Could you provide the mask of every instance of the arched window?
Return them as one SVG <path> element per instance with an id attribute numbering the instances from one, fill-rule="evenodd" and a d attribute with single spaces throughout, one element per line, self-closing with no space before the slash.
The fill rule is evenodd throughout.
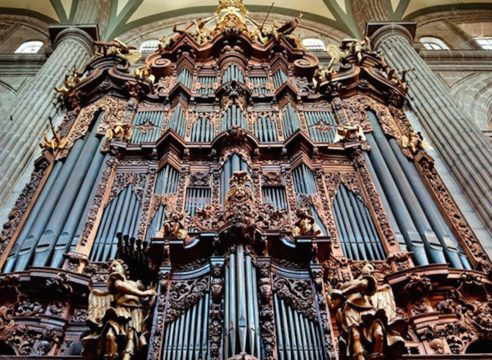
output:
<path id="1" fill-rule="evenodd" d="M 38 53 L 42 46 L 43 46 L 43 42 L 41 41 L 28 41 L 23 43 L 16 49 L 15 53 L 22 54 L 33 54 Z"/>
<path id="2" fill-rule="evenodd" d="M 427 50 L 449 50 L 449 47 L 445 42 L 438 38 L 432 37 L 422 37 L 421 36 L 420 41 Z"/>
<path id="3" fill-rule="evenodd" d="M 322 51 L 326 51 L 326 47 L 324 43 L 321 39 L 313 38 L 307 38 L 302 40 L 302 43 L 305 48 L 310 51 L 316 51 L 320 52 Z"/>
<path id="4" fill-rule="evenodd" d="M 487 50 L 492 50 L 492 37 L 487 37 L 483 38 L 475 38 L 475 41 L 479 44 L 482 49 Z"/>
<path id="5" fill-rule="evenodd" d="M 140 48 L 140 52 L 145 53 L 155 52 L 158 48 L 160 42 L 158 41 L 160 40 L 156 40 L 152 39 L 154 40 L 147 40 L 141 43 Z"/>

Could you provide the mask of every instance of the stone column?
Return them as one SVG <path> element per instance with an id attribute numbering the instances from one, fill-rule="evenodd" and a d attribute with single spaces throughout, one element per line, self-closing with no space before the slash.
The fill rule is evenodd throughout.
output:
<path id="1" fill-rule="evenodd" d="M 407 80 L 409 87 L 408 101 L 432 143 L 440 154 L 488 229 L 492 231 L 492 146 L 468 116 L 455 102 L 451 95 L 447 86 L 427 65 L 414 49 L 413 44 L 413 35 L 411 30 L 415 28 L 415 23 L 404 23 L 387 22 L 383 23 L 368 23 L 366 33 L 371 36 L 373 48 L 383 50 L 387 62 L 393 67 L 400 71 L 415 68 L 413 72 L 407 73 Z"/>
<path id="2" fill-rule="evenodd" d="M 48 125 L 48 116 L 54 115 L 55 109 L 53 103 L 55 86 L 60 86 L 64 79 L 65 74 L 75 65 L 77 69 L 81 68 L 93 53 L 92 38 L 87 32 L 76 27 L 68 27 L 58 32 L 53 42 L 54 51 L 33 79 L 23 89 L 16 97 L 15 103 L 12 105 L 10 113 L 0 115 L 12 118 L 5 122 L 5 127 L 0 132 L 0 204 L 4 204 L 23 171 L 28 164 L 31 157 L 38 147 L 42 132 Z"/>

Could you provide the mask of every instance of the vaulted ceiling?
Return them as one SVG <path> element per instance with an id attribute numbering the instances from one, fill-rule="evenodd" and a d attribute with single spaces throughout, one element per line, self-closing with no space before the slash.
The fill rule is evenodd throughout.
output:
<path id="1" fill-rule="evenodd" d="M 107 0 L 109 16 L 104 38 L 112 38 L 138 26 L 155 21 L 167 19 L 177 16 L 195 13 L 213 12 L 218 0 Z M 358 31 L 352 15 L 356 9 L 352 9 L 351 0 L 275 0 L 274 13 L 297 16 L 301 11 L 306 19 L 329 24 L 349 34 L 358 35 Z M 34 16 L 50 23 L 77 23 L 76 14 L 76 8 L 86 7 L 103 0 L 0 0 L 0 14 L 17 14 Z M 455 9 L 471 9 L 492 8 L 492 0 L 381 0 L 392 19 L 411 19 L 422 14 L 439 11 Z M 271 4 L 270 0 L 244 0 L 250 12 L 267 12 Z"/>

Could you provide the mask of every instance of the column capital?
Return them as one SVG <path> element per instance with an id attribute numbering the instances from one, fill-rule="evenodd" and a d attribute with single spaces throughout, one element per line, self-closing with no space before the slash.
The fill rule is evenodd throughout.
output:
<path id="1" fill-rule="evenodd" d="M 399 36 L 405 38 L 410 44 L 414 44 L 413 43 L 416 31 L 416 22 L 400 22 L 393 21 L 391 22 L 368 22 L 366 26 L 366 34 L 371 40 L 372 44 L 375 49 L 379 48 L 382 43 L 389 37 Z"/>
<path id="2" fill-rule="evenodd" d="M 48 28 L 51 42 L 54 50 L 58 45 L 68 38 L 75 39 L 81 43 L 82 45 L 86 47 L 90 54 L 93 52 L 93 42 L 99 40 L 99 33 L 97 25 L 50 25 Z"/>

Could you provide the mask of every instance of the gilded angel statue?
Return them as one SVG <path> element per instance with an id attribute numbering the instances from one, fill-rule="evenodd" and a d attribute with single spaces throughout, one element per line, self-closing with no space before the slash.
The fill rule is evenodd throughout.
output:
<path id="1" fill-rule="evenodd" d="M 185 214 L 176 210 L 175 210 L 167 217 L 161 229 L 156 236 L 161 237 L 175 237 L 180 239 L 184 239 L 187 243 L 190 239 L 185 222 Z"/>
<path id="2" fill-rule="evenodd" d="M 322 233 L 321 229 L 317 224 L 314 218 L 310 213 L 310 210 L 306 207 L 300 207 L 296 212 L 298 219 L 291 230 L 292 236 L 296 237 L 308 235 L 316 237 L 321 235 Z"/>
<path id="3" fill-rule="evenodd" d="M 110 265 L 110 272 L 107 291 L 94 289 L 89 293 L 88 322 L 92 332 L 82 339 L 84 350 L 84 359 L 97 360 L 95 359 L 128 360 L 133 359 L 139 351 L 147 346 L 147 317 L 155 301 L 156 293 L 153 289 L 146 289 L 141 281 L 134 281 L 127 278 L 125 264 L 122 260 L 111 260 Z"/>
<path id="4" fill-rule="evenodd" d="M 357 360 L 391 358 L 397 357 L 405 352 L 404 340 L 401 335 L 406 331 L 407 325 L 406 321 L 398 317 L 393 292 L 389 285 L 378 286 L 374 273 L 374 267 L 368 263 L 363 266 L 360 275 L 357 279 L 345 282 L 337 289 L 330 289 L 327 296 L 327 302 L 331 310 L 336 310 L 336 319 L 344 338 L 346 346 L 346 357 Z"/>

